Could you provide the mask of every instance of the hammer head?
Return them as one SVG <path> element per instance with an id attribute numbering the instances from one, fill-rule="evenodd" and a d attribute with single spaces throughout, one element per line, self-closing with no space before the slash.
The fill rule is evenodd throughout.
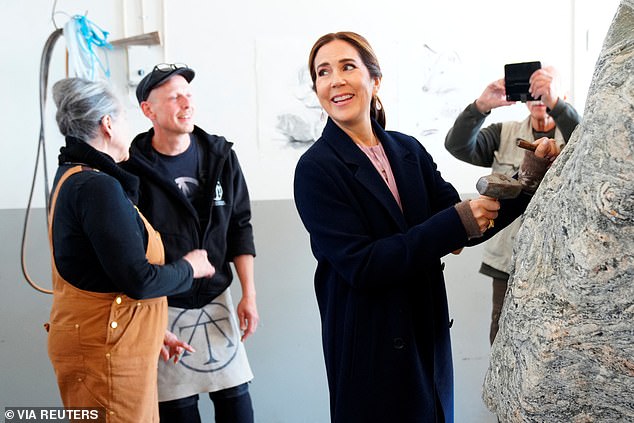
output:
<path id="1" fill-rule="evenodd" d="M 522 189 L 521 183 L 514 179 L 499 173 L 495 173 L 481 177 L 476 184 L 477 191 L 482 195 L 498 199 L 509 199 L 517 197 L 521 193 Z"/>

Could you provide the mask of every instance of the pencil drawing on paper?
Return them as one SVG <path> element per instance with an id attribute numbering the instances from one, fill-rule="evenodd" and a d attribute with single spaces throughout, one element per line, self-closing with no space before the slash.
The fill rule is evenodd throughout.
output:
<path id="1" fill-rule="evenodd" d="M 420 60 L 422 60 L 422 83 L 418 85 L 422 94 L 421 100 L 423 107 L 427 112 L 419 115 L 423 118 L 419 123 L 420 131 L 419 136 L 426 137 L 444 134 L 461 110 L 462 104 L 460 100 L 458 85 L 461 80 L 460 74 L 462 65 L 459 55 L 454 51 L 448 52 L 438 51 L 428 45 L 424 44 Z"/>
<path id="2" fill-rule="evenodd" d="M 312 88 L 312 84 L 308 70 L 303 66 L 297 73 L 297 84 L 293 91 L 292 95 L 297 101 L 296 107 L 291 111 L 283 112 L 277 115 L 276 129 L 285 139 L 289 145 L 300 148 L 308 146 L 318 139 L 321 134 L 324 124 L 322 117 L 322 109 Z"/>

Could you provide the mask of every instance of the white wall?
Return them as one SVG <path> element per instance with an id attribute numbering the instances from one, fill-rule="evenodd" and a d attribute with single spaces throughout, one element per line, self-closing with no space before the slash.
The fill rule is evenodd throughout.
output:
<path id="1" fill-rule="evenodd" d="M 309 48 L 318 36 L 330 31 L 353 30 L 365 35 L 376 49 L 384 71 L 381 95 L 388 113 L 388 127 L 415 135 L 431 151 L 445 177 L 456 185 L 460 192 L 473 192 L 474 182 L 483 170 L 460 163 L 445 152 L 442 143 L 444 134 L 461 108 L 478 96 L 487 83 L 502 76 L 505 62 L 532 60 L 555 64 L 571 81 L 571 101 L 581 110 L 590 79 L 593 64 L 616 6 L 616 0 L 596 2 L 538 0 L 473 2 L 466 0 L 452 0 L 430 4 L 405 0 L 382 1 L 328 0 L 317 2 L 282 0 L 227 2 L 203 0 L 114 0 L 103 2 L 80 0 L 57 0 L 57 11 L 70 15 L 83 14 L 110 32 L 110 40 L 159 29 L 163 40 L 163 47 L 136 47 L 129 58 L 150 68 L 156 61 L 185 62 L 198 71 L 194 84 L 199 125 L 234 142 L 255 200 L 292 198 L 292 170 L 301 150 L 286 148 L 268 137 L 276 123 L 269 118 L 271 111 L 283 109 L 293 88 L 284 81 L 305 63 Z M 5 21 L 0 29 L 0 53 L 4 59 L 0 72 L 4 83 L 0 115 L 0 142 L 5 153 L 1 160 L 0 177 L 3 186 L 0 209 L 25 207 L 34 167 L 39 129 L 38 74 L 44 41 L 54 29 L 51 19 L 52 2 L 0 0 Z M 49 96 L 46 126 L 49 175 L 55 170 L 57 152 L 62 143 L 53 119 L 54 107 Z M 126 91 L 126 50 L 118 49 L 110 54 L 113 84 Z M 64 76 L 64 38 L 56 46 L 50 71 L 50 83 Z M 148 121 L 140 114 L 130 91 L 129 104 L 133 132 L 148 128 Z M 525 116 L 524 105 L 518 105 L 494 113 L 489 121 Z M 449 93 L 422 93 L 421 84 L 432 77 L 437 88 L 453 88 Z M 35 206 L 43 206 L 44 181 L 37 180 Z M 424 43 L 440 54 L 430 59 L 422 53 Z M 55 20 L 60 27 L 69 19 L 59 12 Z M 422 136 L 427 125 L 434 125 L 435 134 Z M 444 59 L 444 64 L 429 62 Z"/>
<path id="2" fill-rule="evenodd" d="M 611 0 L 605 3 L 605 7 L 599 7 L 593 2 L 580 0 L 573 2 L 572 14 L 573 18 L 573 68 L 572 88 L 575 93 L 575 104 L 580 112 L 584 110 L 588 89 L 594 72 L 595 65 L 602 48 L 605 36 L 615 14 L 619 1 Z"/>

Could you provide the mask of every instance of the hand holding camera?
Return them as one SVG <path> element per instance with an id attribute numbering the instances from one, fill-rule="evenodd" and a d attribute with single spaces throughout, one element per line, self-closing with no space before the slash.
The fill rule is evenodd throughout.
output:
<path id="1" fill-rule="evenodd" d="M 556 82 L 557 76 L 555 69 L 549 66 L 542 68 L 540 61 L 509 64 L 505 65 L 505 77 L 488 85 L 475 103 L 479 112 L 485 114 L 498 107 L 512 105 L 519 101 L 523 102 L 532 101 L 542 101 L 549 109 L 553 109 L 557 103 L 559 97 L 559 93 Z"/>
<path id="2" fill-rule="evenodd" d="M 542 68 L 540 62 L 537 61 L 533 62 L 528 62 L 509 64 L 505 65 L 505 77 L 504 81 L 507 100 L 524 102 L 531 101 L 542 101 L 548 108 L 553 109 L 556 105 L 559 94 L 556 83 L 557 75 L 555 69 L 550 66 Z"/>
<path id="3" fill-rule="evenodd" d="M 511 105 L 515 104 L 515 101 L 508 101 L 507 99 L 504 79 L 500 79 L 489 84 L 477 100 L 475 104 L 479 112 L 485 114 L 498 107 Z"/>
<path id="4" fill-rule="evenodd" d="M 506 94 L 506 99 L 509 101 L 519 101 L 523 102 L 536 100 L 538 98 L 531 95 L 530 88 L 531 87 L 530 78 L 537 70 L 541 69 L 541 63 L 537 61 L 532 62 L 527 62 L 508 64 L 504 65 L 505 75 L 504 79 Z"/>
<path id="5" fill-rule="evenodd" d="M 530 85 L 529 90 L 531 96 L 542 101 L 551 111 L 555 106 L 559 97 L 559 93 L 557 88 L 555 70 L 551 67 L 545 67 L 534 72 L 531 76 L 529 80 Z"/>

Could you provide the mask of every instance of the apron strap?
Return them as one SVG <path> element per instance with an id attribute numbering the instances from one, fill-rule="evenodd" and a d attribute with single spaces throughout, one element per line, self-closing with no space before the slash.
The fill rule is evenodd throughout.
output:
<path id="1" fill-rule="evenodd" d="M 61 187 L 66 180 L 71 176 L 84 170 L 93 170 L 85 166 L 80 165 L 76 165 L 66 171 L 59 180 L 55 189 L 52 196 L 50 208 L 48 215 L 48 228 L 50 251 L 54 258 L 53 244 L 52 239 L 52 229 L 53 219 L 57 198 Z M 53 264 L 54 266 L 54 259 Z"/>

